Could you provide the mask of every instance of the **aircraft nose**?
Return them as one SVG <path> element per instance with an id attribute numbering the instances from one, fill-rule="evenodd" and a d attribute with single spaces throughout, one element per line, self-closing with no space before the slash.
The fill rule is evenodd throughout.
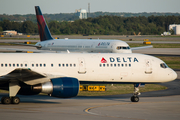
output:
<path id="1" fill-rule="evenodd" d="M 177 77 L 177 74 L 174 70 L 172 74 L 172 78 L 174 81 Z"/>

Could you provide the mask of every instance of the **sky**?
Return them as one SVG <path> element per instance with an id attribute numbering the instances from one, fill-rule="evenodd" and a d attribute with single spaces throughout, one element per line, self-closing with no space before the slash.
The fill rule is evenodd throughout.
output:
<path id="1" fill-rule="evenodd" d="M 133 13 L 148 12 L 165 12 L 180 13 L 180 0 L 0 0 L 0 14 L 6 14 L 10 15 L 15 14 L 35 14 L 34 6 L 40 6 L 41 9 L 44 14 L 46 13 L 50 14 L 59 13 L 74 13 L 76 9 L 81 9 L 79 8 L 86 9 L 88 12 L 88 3 L 90 3 L 90 12 L 95 12 L 99 11 L 106 12 L 129 12 Z"/>

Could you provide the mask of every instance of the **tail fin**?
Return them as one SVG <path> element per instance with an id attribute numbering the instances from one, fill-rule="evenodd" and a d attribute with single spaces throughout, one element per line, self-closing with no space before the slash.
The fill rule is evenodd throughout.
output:
<path id="1" fill-rule="evenodd" d="M 41 11 L 39 6 L 35 6 L 36 15 L 38 26 L 39 33 L 40 37 L 40 41 L 44 41 L 53 39 L 47 25 Z"/>

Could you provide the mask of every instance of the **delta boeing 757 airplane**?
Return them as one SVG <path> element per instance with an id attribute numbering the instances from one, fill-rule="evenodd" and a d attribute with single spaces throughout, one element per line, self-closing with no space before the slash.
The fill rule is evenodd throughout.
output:
<path id="1" fill-rule="evenodd" d="M 24 95 L 33 95 L 41 93 L 45 93 L 53 97 L 64 98 L 68 98 L 77 96 L 79 89 L 79 83 L 92 83 L 90 84 L 96 83 L 103 84 L 101 83 L 116 84 L 134 84 L 134 94 L 131 98 L 132 103 L 140 101 L 138 95 L 140 95 L 139 90 L 140 85 L 156 83 L 168 82 L 176 79 L 178 74 L 170 68 L 161 60 L 155 57 L 147 55 L 131 53 L 69 53 L 71 54 L 65 53 L 0 53 L 0 89 L 9 90 L 9 96 L 2 97 L 1 103 L 6 104 L 18 104 L 20 101 L 19 97 L 16 97 L 17 94 Z"/>
<path id="2" fill-rule="evenodd" d="M 0 49 L 13 50 L 24 51 L 43 52 L 76 52 L 97 53 L 132 53 L 132 50 L 142 49 L 147 48 L 151 48 L 152 46 L 151 44 L 150 46 L 138 47 L 130 48 L 128 44 L 126 42 L 119 40 L 105 40 L 95 39 L 91 40 L 87 39 L 55 39 L 52 37 L 48 27 L 43 16 L 39 6 L 35 6 L 36 15 L 38 26 L 39 33 L 40 37 L 40 42 L 38 42 L 34 45 L 30 45 L 28 43 L 27 46 L 30 46 L 35 47 L 39 50 L 25 49 L 20 49 L 4 48 L 0 48 Z M 22 45 L 26 45 L 27 44 L 20 44 Z M 13 43 L 16 44 L 18 43 Z"/>

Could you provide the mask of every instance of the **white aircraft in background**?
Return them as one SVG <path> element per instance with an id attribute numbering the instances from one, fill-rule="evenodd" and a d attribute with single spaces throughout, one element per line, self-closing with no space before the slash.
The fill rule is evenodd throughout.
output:
<path id="1" fill-rule="evenodd" d="M 38 42 L 34 45 L 29 45 L 28 43 L 27 46 L 30 46 L 35 47 L 39 50 L 25 49 L 20 49 L 6 48 L 2 48 L 0 49 L 13 50 L 24 51 L 43 52 L 79 52 L 98 53 L 132 53 L 132 50 L 142 49 L 146 48 L 150 48 L 154 47 L 151 45 L 150 46 L 138 47 L 130 48 L 128 44 L 126 42 L 119 40 L 105 40 L 95 39 L 91 40 L 87 39 L 55 39 L 52 37 L 44 18 L 41 11 L 39 6 L 35 6 L 36 15 L 37 19 L 38 27 L 40 38 L 40 42 Z M 26 44 L 22 44 L 25 45 L 27 45 Z"/>
<path id="2" fill-rule="evenodd" d="M 17 94 L 26 95 L 33 95 L 41 93 L 45 93 L 50 96 L 62 98 L 68 98 L 77 96 L 79 89 L 79 83 L 93 83 L 97 84 L 98 83 L 119 84 L 123 83 L 130 84 L 134 84 L 134 94 L 131 98 L 132 102 L 139 102 L 139 87 L 140 85 L 156 83 L 167 82 L 177 79 L 177 73 L 171 69 L 161 60 L 155 57 L 147 55 L 131 53 L 69 53 L 71 54 L 65 53 L 0 53 L 0 89 L 9 90 L 9 96 L 3 97 L 2 96 L 1 103 L 6 104 L 18 104 L 20 101 L 19 97 L 16 97 Z"/>

